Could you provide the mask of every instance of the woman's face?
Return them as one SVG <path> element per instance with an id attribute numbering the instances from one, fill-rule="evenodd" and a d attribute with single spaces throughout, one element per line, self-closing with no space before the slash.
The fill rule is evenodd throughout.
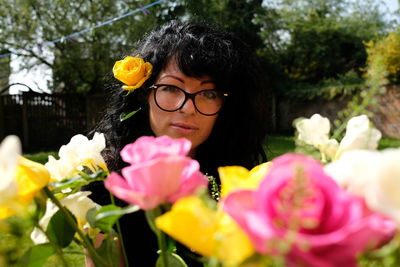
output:
<path id="1" fill-rule="evenodd" d="M 198 146 L 204 142 L 209 136 L 212 130 L 218 115 L 206 116 L 199 113 L 197 111 L 192 100 L 188 99 L 181 109 L 173 112 L 168 112 L 160 109 L 155 102 L 154 97 L 154 90 L 152 90 L 149 99 L 149 113 L 150 125 L 152 130 L 156 136 L 166 135 L 175 138 L 179 138 L 184 137 L 188 139 L 192 142 L 192 149 L 189 155 L 193 157 Z M 176 61 L 171 60 L 163 71 L 161 71 L 154 84 L 166 84 L 178 87 L 189 93 L 195 93 L 202 90 L 210 90 L 215 89 L 215 85 L 211 78 L 206 76 L 200 78 L 188 77 L 181 72 L 175 62 Z"/>

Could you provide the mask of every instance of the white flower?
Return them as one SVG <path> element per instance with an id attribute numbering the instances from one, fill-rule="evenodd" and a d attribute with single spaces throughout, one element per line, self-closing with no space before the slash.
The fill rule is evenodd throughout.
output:
<path id="1" fill-rule="evenodd" d="M 328 119 L 323 117 L 318 114 L 314 114 L 310 119 L 302 119 L 296 122 L 295 126 L 298 132 L 298 139 L 317 148 L 321 153 L 323 161 L 327 157 L 331 159 L 337 160 L 344 152 L 352 150 L 363 149 L 374 150 L 378 147 L 378 143 L 381 137 L 381 132 L 375 128 L 371 126 L 369 119 L 366 115 L 361 115 L 350 119 L 347 124 L 346 129 L 346 133 L 340 144 L 334 139 L 329 139 L 330 123 Z"/>
<path id="2" fill-rule="evenodd" d="M 303 119 L 299 120 L 294 124 L 299 134 L 298 138 L 308 144 L 318 147 L 325 144 L 329 139 L 330 124 L 329 119 L 325 118 L 318 114 L 314 114 L 310 119 Z"/>
<path id="3" fill-rule="evenodd" d="M 15 197 L 17 193 L 17 186 L 15 180 L 15 176 L 19 159 L 21 152 L 21 144 L 19 138 L 16 136 L 7 136 L 0 145 L 0 205 L 2 205 L 9 201 L 10 199 Z"/>
<path id="4" fill-rule="evenodd" d="M 329 139 L 324 145 L 320 147 L 320 149 L 321 153 L 325 155 L 329 158 L 331 158 L 331 159 L 335 157 L 338 149 L 339 144 L 338 144 L 337 140 L 333 139 Z"/>
<path id="5" fill-rule="evenodd" d="M 52 179 L 59 181 L 60 181 L 65 178 L 71 177 L 72 176 L 77 172 L 78 172 L 76 164 L 74 162 L 70 162 L 68 158 L 61 158 L 57 160 L 52 156 L 51 155 L 48 157 L 48 161 L 45 165 L 46 169 L 48 170 L 50 174 Z"/>
<path id="6" fill-rule="evenodd" d="M 359 149 L 374 150 L 378 147 L 378 143 L 382 136 L 380 131 L 370 125 L 370 121 L 366 115 L 359 115 L 361 116 L 354 117 L 349 120 L 346 129 L 346 133 L 344 137 L 340 143 L 338 150 L 335 157 L 337 159 L 346 151 Z"/>
<path id="7" fill-rule="evenodd" d="M 329 119 L 322 116 L 318 114 L 314 114 L 310 119 L 303 119 L 299 120 L 294 124 L 298 132 L 298 139 L 303 141 L 307 144 L 311 145 L 319 149 L 325 159 L 325 155 L 331 158 L 335 155 L 338 146 L 338 142 L 334 139 L 329 139 L 330 125 Z"/>
<path id="8" fill-rule="evenodd" d="M 367 204 L 371 209 L 378 211 L 396 220 L 400 223 L 400 195 L 398 190 L 400 182 L 400 148 L 395 149 L 387 149 L 382 151 L 360 150 L 355 150 L 346 152 L 337 160 L 325 166 L 325 171 L 342 186 L 352 193 L 364 197 Z"/>
<path id="9" fill-rule="evenodd" d="M 78 225 L 81 229 L 88 227 L 86 216 L 87 211 L 93 208 L 99 208 L 99 205 L 92 201 L 88 196 L 91 192 L 86 191 L 82 191 L 70 195 L 61 200 L 60 199 L 61 204 L 67 208 L 77 219 Z M 39 224 L 45 231 L 53 215 L 58 211 L 58 207 L 52 202 L 48 199 L 46 207 L 46 212 L 39 222 Z M 31 238 L 35 244 L 40 244 L 48 242 L 46 237 L 42 231 L 35 227 L 31 234 Z"/>
<path id="10" fill-rule="evenodd" d="M 93 171 L 99 167 L 107 171 L 107 168 L 104 160 L 100 153 L 105 147 L 105 141 L 104 134 L 100 133 L 96 133 L 91 141 L 86 137 L 80 134 L 73 136 L 68 144 L 61 147 L 58 154 L 61 159 L 57 160 L 54 157 L 50 156 L 48 162 L 44 165 L 49 171 L 53 179 L 60 181 L 61 180 L 73 176 L 77 173 L 82 170 L 84 166 L 89 168 Z"/>

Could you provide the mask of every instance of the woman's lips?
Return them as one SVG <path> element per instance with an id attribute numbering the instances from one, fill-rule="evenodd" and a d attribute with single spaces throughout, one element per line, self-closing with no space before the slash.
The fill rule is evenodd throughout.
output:
<path id="1" fill-rule="evenodd" d="M 195 126 L 190 124 L 184 123 L 173 123 L 172 122 L 171 127 L 177 131 L 185 134 L 189 134 L 194 132 L 198 130 L 198 127 Z"/>

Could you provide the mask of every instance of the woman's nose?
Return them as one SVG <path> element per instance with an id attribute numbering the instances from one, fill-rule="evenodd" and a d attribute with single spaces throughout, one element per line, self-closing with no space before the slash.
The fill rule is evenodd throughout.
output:
<path id="1" fill-rule="evenodd" d="M 194 99 L 191 99 L 189 97 L 179 111 L 183 113 L 192 114 L 193 114 L 197 111 L 196 110 L 194 103 Z"/>

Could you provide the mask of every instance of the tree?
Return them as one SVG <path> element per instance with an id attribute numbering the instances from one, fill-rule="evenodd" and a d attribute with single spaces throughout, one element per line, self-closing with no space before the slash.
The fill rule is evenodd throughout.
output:
<path id="1" fill-rule="evenodd" d="M 135 1 L 106 0 L 92 1 L 79 0 L 75 1 L 51 0 L 29 0 L 25 1 L 11 0 L 0 0 L 0 26 L 0 50 L 10 50 L 25 60 L 25 68 L 31 68 L 33 64 L 44 64 L 53 69 L 53 83 L 51 87 L 64 92 L 71 92 L 94 93 L 101 91 L 104 85 L 104 76 L 111 70 L 114 60 L 131 50 L 138 38 L 143 35 L 145 31 L 157 24 L 157 16 L 149 16 L 139 13 L 133 15 L 83 34 L 50 44 L 43 47 L 39 44 L 51 40 L 56 40 L 64 36 L 87 29 L 107 20 L 126 13 L 139 7 Z M 43 51 L 49 50 L 52 55 L 51 60 Z M 154 7 L 151 12 L 159 10 L 161 7 Z M 151 1 L 142 1 L 143 6 Z"/>
<path id="2" fill-rule="evenodd" d="M 139 13 L 87 33 L 42 47 L 38 44 L 33 49 L 23 50 L 35 44 L 59 38 L 92 27 L 98 23 L 128 12 L 139 7 L 137 1 L 107 0 L 90 1 L 36 0 L 21 1 L 15 0 L 0 0 L 0 4 L 3 8 L 0 12 L 1 35 L 0 40 L 0 49 L 9 49 L 25 59 L 25 68 L 29 69 L 34 64 L 45 64 L 53 70 L 53 82 L 51 86 L 55 91 L 70 92 L 95 93 L 101 91 L 103 87 L 105 74 L 109 73 L 116 58 L 129 53 L 144 33 L 155 26 L 169 20 L 179 18 L 184 19 L 193 18 L 217 23 L 237 33 L 241 38 L 247 42 L 254 51 L 260 51 L 263 47 L 263 41 L 260 35 L 262 23 L 255 21 L 256 17 L 267 17 L 266 10 L 262 5 L 263 0 L 223 0 L 219 1 L 205 0 L 194 1 L 188 0 L 166 1 L 149 9 L 149 16 Z M 53 57 L 52 61 L 42 50 L 49 50 Z M 152 3 L 150 0 L 141 1 L 142 6 Z"/>
<path id="3" fill-rule="evenodd" d="M 56 39 L 94 26 L 101 22 L 111 19 L 140 7 L 136 0 L 77 0 L 73 1 L 55 0 L 0 0 L 0 51 L 11 50 L 26 59 L 25 69 L 34 64 L 44 64 L 52 68 L 54 77 L 52 88 L 65 92 L 97 93 L 103 89 L 105 75 L 110 73 L 113 62 L 132 51 L 136 43 L 149 29 L 171 19 L 198 19 L 217 23 L 233 31 L 251 47 L 260 60 L 264 73 L 274 78 L 273 83 L 277 88 L 280 81 L 286 81 L 285 75 L 291 77 L 293 83 L 301 82 L 316 83 L 327 78 L 334 78 L 351 70 L 358 72 L 364 66 L 366 57 L 364 42 L 383 32 L 387 24 L 376 5 L 378 0 L 356 1 L 355 5 L 348 0 L 263 0 L 184 0 L 166 1 L 149 9 L 150 14 L 146 15 L 140 12 L 91 31 L 41 48 L 38 44 L 31 49 L 23 50 L 35 44 Z M 50 60 L 45 54 L 48 49 L 54 57 Z M 144 0 L 139 3 L 143 6 L 154 1 Z M 30 59 L 35 59 L 32 64 Z"/>
<path id="4" fill-rule="evenodd" d="M 320 0 L 304 1 L 282 0 L 280 12 L 282 18 L 286 18 L 283 30 L 286 34 L 286 46 L 282 53 L 281 61 L 289 76 L 295 80 L 303 82 L 316 83 L 325 79 L 337 77 L 351 71 L 361 72 L 361 68 L 365 67 L 366 55 L 364 43 L 384 31 L 386 25 L 375 1 L 370 1 L 352 3 L 344 0 Z"/>
<path id="5" fill-rule="evenodd" d="M 174 2 L 176 7 L 170 15 L 177 17 L 198 20 L 215 23 L 226 29 L 232 31 L 248 45 L 258 59 L 260 65 L 259 70 L 263 73 L 265 77 L 273 77 L 276 79 L 269 80 L 271 86 L 277 86 L 282 75 L 282 71 L 277 57 L 279 48 L 277 43 L 281 21 L 278 14 L 273 6 L 266 6 L 263 0 L 195 0 L 182 0 Z"/>

